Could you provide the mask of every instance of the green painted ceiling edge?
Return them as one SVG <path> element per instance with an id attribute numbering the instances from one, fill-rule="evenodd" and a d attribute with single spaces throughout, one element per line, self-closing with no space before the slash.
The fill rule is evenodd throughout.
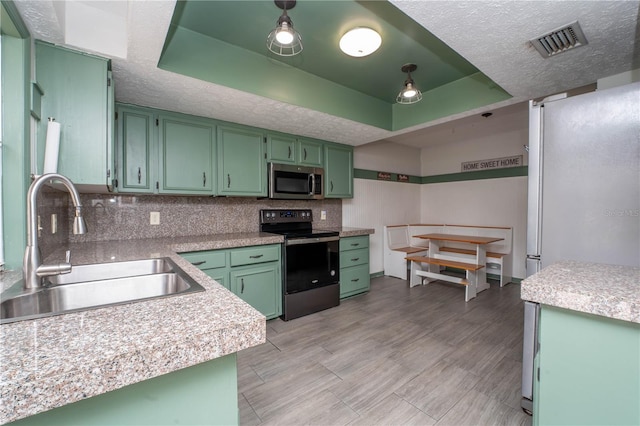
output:
<path id="1" fill-rule="evenodd" d="M 30 36 L 28 29 L 21 17 L 13 1 L 11 0 L 1 0 L 0 23 L 0 33 L 3 34 L 18 38 L 29 38 Z"/>
<path id="2" fill-rule="evenodd" d="M 172 24 L 168 34 L 158 66 L 162 69 L 283 102 L 314 110 L 391 131 L 399 130 L 508 99 L 510 95 L 483 74 L 479 72 L 423 93 L 423 102 L 410 105 L 400 105 L 367 95 L 259 54 Z"/>

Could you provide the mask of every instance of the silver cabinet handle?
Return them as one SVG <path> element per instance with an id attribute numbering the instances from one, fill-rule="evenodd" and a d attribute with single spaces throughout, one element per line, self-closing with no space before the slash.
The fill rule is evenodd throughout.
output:
<path id="1" fill-rule="evenodd" d="M 141 182 L 141 167 L 138 167 L 138 176 L 137 174 L 138 180 L 138 184 L 142 183 Z"/>
<path id="2" fill-rule="evenodd" d="M 207 186 L 206 185 L 206 172 L 203 172 L 203 187 Z"/>
<path id="3" fill-rule="evenodd" d="M 251 255 L 250 258 L 253 259 L 257 259 L 263 257 L 263 254 L 259 254 L 261 255 Z"/>
<path id="4" fill-rule="evenodd" d="M 244 280 L 245 279 L 241 278 L 241 294 L 243 294 L 245 285 L 244 284 Z"/>

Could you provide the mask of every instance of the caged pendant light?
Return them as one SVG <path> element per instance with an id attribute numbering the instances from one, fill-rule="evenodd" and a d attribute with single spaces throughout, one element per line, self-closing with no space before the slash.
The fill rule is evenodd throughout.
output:
<path id="1" fill-rule="evenodd" d="M 280 56 L 293 56 L 299 54 L 303 49 L 300 34 L 293 28 L 293 24 L 286 10 L 291 10 L 296 4 L 296 0 L 273 0 L 277 7 L 284 11 L 278 20 L 276 28 L 269 33 L 266 44 L 268 49 L 272 52 Z"/>
<path id="2" fill-rule="evenodd" d="M 399 93 L 396 99 L 396 102 L 402 104 L 411 104 L 419 102 L 422 98 L 422 94 L 419 89 L 415 87 L 414 82 L 411 76 L 411 72 L 413 72 L 417 69 L 417 65 L 409 63 L 402 66 L 401 69 L 402 72 L 407 74 L 407 78 L 405 81 L 403 89 Z"/>

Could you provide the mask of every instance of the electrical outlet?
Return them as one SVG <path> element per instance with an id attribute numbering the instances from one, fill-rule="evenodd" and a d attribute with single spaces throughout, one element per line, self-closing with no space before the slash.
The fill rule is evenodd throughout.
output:
<path id="1" fill-rule="evenodd" d="M 150 225 L 159 225 L 160 223 L 160 212 L 150 212 Z"/>
<path id="2" fill-rule="evenodd" d="M 57 232 L 57 213 L 56 215 L 55 213 L 51 215 L 51 232 L 52 234 L 56 234 Z"/>
<path id="3" fill-rule="evenodd" d="M 326 220 L 327 219 L 327 215 L 325 210 L 323 210 L 321 211 L 321 215 L 320 219 L 322 220 Z"/>

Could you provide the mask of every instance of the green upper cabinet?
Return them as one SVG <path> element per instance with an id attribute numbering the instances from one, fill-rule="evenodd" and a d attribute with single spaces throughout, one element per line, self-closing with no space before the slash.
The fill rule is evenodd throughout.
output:
<path id="1" fill-rule="evenodd" d="M 292 136 L 269 134 L 267 138 L 267 158 L 269 162 L 288 164 L 292 164 L 316 167 L 322 167 L 323 163 L 323 142 L 306 139 L 299 139 Z"/>
<path id="2" fill-rule="evenodd" d="M 154 134 L 154 116 L 149 110 L 133 108 L 124 106 L 116 106 L 116 120 L 117 130 L 116 145 L 117 159 L 116 164 L 117 188 L 118 192 L 154 193 L 157 170 L 157 146 Z"/>
<path id="3" fill-rule="evenodd" d="M 325 147 L 325 198 L 353 198 L 353 147 L 344 145 L 328 144 Z"/>
<path id="4" fill-rule="evenodd" d="M 218 126 L 218 195 L 253 196 L 267 196 L 267 180 L 265 146 L 266 138 L 262 132 L 249 128 L 226 126 Z"/>
<path id="5" fill-rule="evenodd" d="M 38 124 L 37 138 L 38 172 L 42 174 L 47 130 L 47 117 L 53 117 L 61 126 L 58 167 L 57 172 L 64 175 L 81 188 L 93 189 L 102 192 L 112 184 L 113 158 L 113 140 L 112 136 L 113 116 L 113 88 L 110 77 L 110 64 L 109 60 L 36 41 L 35 46 L 36 80 L 43 93 L 41 101 L 41 120 Z"/>
<path id="6" fill-rule="evenodd" d="M 316 141 L 305 139 L 298 139 L 298 164 L 303 165 L 315 167 L 323 167 L 323 143 Z"/>
<path id="7" fill-rule="evenodd" d="M 160 114 L 158 118 L 159 146 L 160 154 L 159 158 L 161 166 L 159 176 L 160 181 L 158 189 L 160 193 L 191 194 L 213 195 L 215 186 L 214 164 L 215 140 L 215 125 L 209 120 L 190 119 L 186 117 Z"/>
<path id="8" fill-rule="evenodd" d="M 275 163 L 296 164 L 297 158 L 296 152 L 297 152 L 297 139 L 293 137 L 269 134 L 267 138 L 267 147 L 268 151 L 267 156 L 268 160 Z"/>

